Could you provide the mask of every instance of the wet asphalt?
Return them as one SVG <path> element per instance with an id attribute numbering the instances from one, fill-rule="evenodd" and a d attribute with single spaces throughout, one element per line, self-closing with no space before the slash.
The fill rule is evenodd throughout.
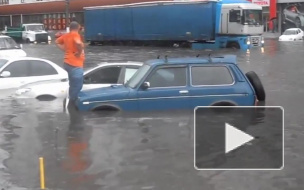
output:
<path id="1" fill-rule="evenodd" d="M 301 190 L 304 185 L 304 153 L 303 149 L 304 137 L 303 127 L 304 63 L 303 59 L 304 49 L 304 42 L 286 43 L 279 43 L 276 39 L 266 40 L 265 50 L 253 49 L 249 52 L 234 50 L 204 51 L 176 48 L 138 47 L 118 47 L 88 46 L 86 50 L 86 67 L 91 67 L 103 61 L 143 61 L 161 56 L 180 57 L 212 54 L 216 55 L 227 54 L 236 54 L 241 68 L 244 72 L 255 71 L 260 77 L 266 90 L 266 106 L 283 106 L 285 111 L 285 165 L 283 170 L 277 171 L 198 171 L 194 169 L 193 116 L 193 111 L 160 112 L 156 113 L 123 113 L 111 114 L 87 113 L 81 114 L 71 109 L 69 114 L 62 111 L 62 99 L 49 102 L 39 102 L 35 100 L 29 100 L 15 101 L 6 96 L 11 92 L 1 91 L 0 134 L 0 190 L 23 190 L 39 189 L 40 185 L 39 176 L 39 157 L 44 157 L 45 169 L 46 188 L 54 190 L 132 190 L 150 189 L 157 190 L 293 190 Z M 34 45 L 24 45 L 24 50 L 31 56 L 49 59 L 62 66 L 63 53 L 52 45 Z M 271 116 L 270 120 L 276 120 Z"/>

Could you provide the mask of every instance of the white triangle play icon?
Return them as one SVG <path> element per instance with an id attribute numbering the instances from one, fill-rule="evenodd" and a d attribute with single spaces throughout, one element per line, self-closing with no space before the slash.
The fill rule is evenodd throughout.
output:
<path id="1" fill-rule="evenodd" d="M 255 138 L 251 136 L 246 133 L 232 126 L 227 123 L 225 123 L 225 153 L 227 153 L 250 141 L 254 139 Z"/>

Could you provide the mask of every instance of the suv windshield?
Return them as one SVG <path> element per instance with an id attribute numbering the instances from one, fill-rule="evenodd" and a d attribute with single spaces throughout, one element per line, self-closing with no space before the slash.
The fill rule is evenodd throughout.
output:
<path id="1" fill-rule="evenodd" d="M 3 37 L 5 38 L 0 38 L 0 50 L 3 49 L 1 50 L 6 49 L 20 49 L 20 47 L 13 39 L 8 37 Z"/>
<path id="2" fill-rule="evenodd" d="M 39 31 L 44 30 L 44 26 L 42 25 L 28 25 L 27 28 L 28 31 Z"/>
<path id="3" fill-rule="evenodd" d="M 9 60 L 4 59 L 0 59 L 0 68 L 4 66 L 8 61 Z"/>
<path id="4" fill-rule="evenodd" d="M 243 17 L 242 15 L 243 19 L 242 18 L 243 22 L 242 24 L 247 25 L 261 25 L 262 23 L 262 10 L 243 10 Z"/>
<path id="5" fill-rule="evenodd" d="M 282 34 L 285 35 L 296 35 L 297 34 L 295 30 L 287 30 Z"/>
<path id="6" fill-rule="evenodd" d="M 150 68 L 150 66 L 148 65 L 143 65 L 143 66 L 138 69 L 138 70 L 130 79 L 130 80 L 125 84 L 131 88 L 135 88 L 138 84 L 142 78 L 143 77 L 144 77 Z"/>

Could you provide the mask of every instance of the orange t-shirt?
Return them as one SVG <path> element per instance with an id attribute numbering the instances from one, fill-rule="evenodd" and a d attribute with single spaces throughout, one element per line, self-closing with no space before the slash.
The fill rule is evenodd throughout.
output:
<path id="1" fill-rule="evenodd" d="M 77 41 L 81 41 L 82 43 L 81 37 L 78 32 L 74 32 L 72 31 L 68 33 L 63 35 L 56 40 L 56 43 L 64 45 L 65 49 L 65 51 L 64 62 L 71 65 L 71 66 L 78 67 L 83 67 L 83 62 L 84 64 L 85 56 L 83 52 L 80 57 L 76 57 L 75 55 L 78 51 L 76 44 Z M 83 46 L 84 46 L 83 42 L 82 45 Z"/>

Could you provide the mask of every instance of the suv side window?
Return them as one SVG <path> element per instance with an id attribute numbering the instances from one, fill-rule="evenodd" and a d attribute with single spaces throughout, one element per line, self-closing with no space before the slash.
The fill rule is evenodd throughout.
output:
<path id="1" fill-rule="evenodd" d="M 161 68 L 156 70 L 147 81 L 150 82 L 150 86 L 151 88 L 160 87 L 171 87 L 186 86 L 187 79 L 186 70 L 187 72 L 186 67 L 168 67 L 164 68 Z"/>
<path id="2" fill-rule="evenodd" d="M 122 67 L 120 66 L 113 66 L 109 67 L 101 68 L 90 73 L 85 76 L 85 80 L 84 83 L 87 84 L 114 84 L 118 83 L 118 81 Z"/>
<path id="3" fill-rule="evenodd" d="M 191 84 L 195 86 L 202 85 L 228 85 L 233 83 L 234 81 L 232 76 L 228 68 L 224 66 L 192 66 L 191 68 L 191 72 L 192 80 Z"/>
<path id="4" fill-rule="evenodd" d="M 126 67 L 125 72 L 124 79 L 124 83 L 126 83 L 135 73 L 138 69 L 139 68 L 131 67 Z"/>
<path id="5" fill-rule="evenodd" d="M 32 60 L 30 61 L 31 67 L 31 71 L 30 76 L 40 76 L 51 75 L 55 75 L 59 73 L 48 63 L 43 61 L 33 60 Z"/>
<path id="6" fill-rule="evenodd" d="M 25 60 L 21 61 L 17 61 L 10 63 L 6 68 L 5 67 L 3 71 L 9 71 L 11 74 L 10 78 L 11 77 L 27 77 L 29 76 L 30 62 L 31 61 Z"/>

